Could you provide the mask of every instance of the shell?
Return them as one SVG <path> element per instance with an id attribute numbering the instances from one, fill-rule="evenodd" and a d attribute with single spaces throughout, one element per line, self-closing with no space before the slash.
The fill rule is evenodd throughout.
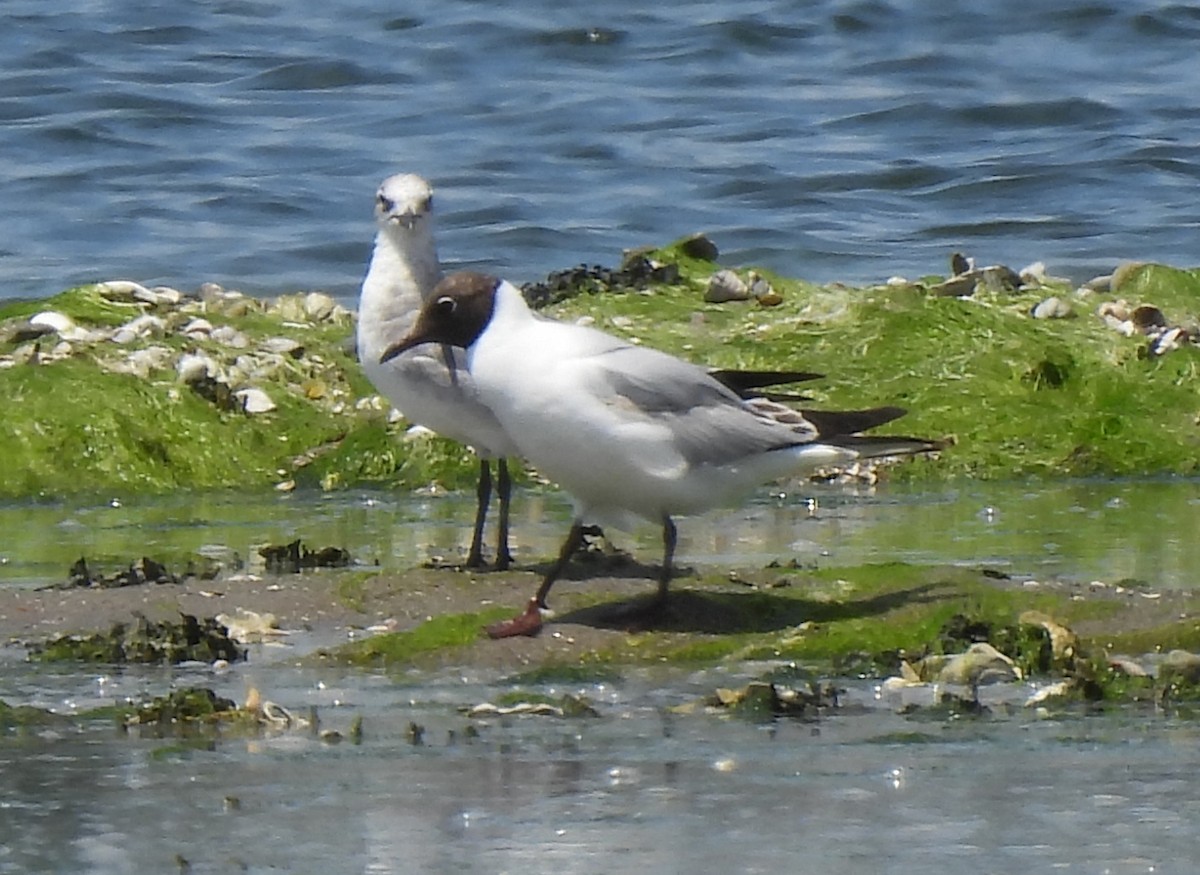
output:
<path id="1" fill-rule="evenodd" d="M 236 390 L 234 395 L 241 403 L 243 410 L 249 414 L 259 414 L 274 410 L 278 407 L 263 390 L 252 387 Z"/>
<path id="2" fill-rule="evenodd" d="M 208 356 L 197 353 L 184 353 L 178 360 L 176 364 L 177 375 L 182 382 L 189 384 L 195 383 L 207 378 L 215 376 L 218 372 L 218 364 Z"/>
<path id="3" fill-rule="evenodd" d="M 713 274 L 709 281 L 704 300 L 709 303 L 721 303 L 732 301 L 748 300 L 751 295 L 749 286 L 733 271 L 726 269 Z"/>

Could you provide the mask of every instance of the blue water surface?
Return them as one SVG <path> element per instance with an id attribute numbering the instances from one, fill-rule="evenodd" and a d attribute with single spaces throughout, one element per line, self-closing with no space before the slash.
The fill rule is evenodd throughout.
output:
<path id="1" fill-rule="evenodd" d="M 1200 5 L 1130 0 L 920 3 L 913 0 L 729 1 L 650 5 L 623 1 L 502 4 L 452 0 L 383 4 L 335 0 L 316 5 L 255 0 L 199 0 L 187 3 L 8 0 L 0 10 L 0 297 L 49 295 L 77 282 L 121 277 L 189 289 L 211 280 L 263 295 L 318 287 L 352 300 L 370 252 L 372 194 L 381 177 L 398 170 L 421 172 L 438 186 L 443 260 L 527 281 L 581 262 L 613 264 L 622 249 L 707 230 L 729 264 L 755 263 L 814 280 L 864 282 L 943 271 L 953 250 L 1018 267 L 1043 259 L 1052 272 L 1083 280 L 1130 258 L 1199 263 L 1200 91 Z"/>

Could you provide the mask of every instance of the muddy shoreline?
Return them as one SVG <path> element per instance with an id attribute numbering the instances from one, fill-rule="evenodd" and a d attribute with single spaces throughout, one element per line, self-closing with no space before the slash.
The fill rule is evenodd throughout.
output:
<path id="1" fill-rule="evenodd" d="M 104 631 L 141 613 L 151 620 L 178 620 L 180 612 L 203 618 L 246 611 L 273 615 L 284 635 L 273 640 L 287 645 L 281 649 L 251 649 L 251 662 L 319 656 L 352 642 L 386 641 L 439 621 L 462 617 L 468 625 L 465 639 L 410 655 L 365 660 L 362 664 L 421 670 L 461 665 L 489 671 L 516 672 L 553 666 L 619 665 L 636 662 L 717 662 L 736 652 L 735 643 L 745 645 L 747 659 L 787 655 L 787 644 L 814 630 L 835 634 L 843 624 L 860 626 L 859 642 L 850 634 L 832 664 L 861 648 L 878 647 L 876 625 L 920 627 L 933 612 L 995 600 L 988 613 L 1012 623 L 1024 609 L 1051 610 L 1091 642 L 1141 635 L 1163 652 L 1184 642 L 1197 603 L 1188 591 L 1154 592 L 1095 582 L 1091 584 L 1017 581 L 986 569 L 896 566 L 904 581 L 873 594 L 833 601 L 830 594 L 851 584 L 840 579 L 832 583 L 775 568 L 738 570 L 709 568 L 687 570 L 675 583 L 667 616 L 649 622 L 635 610 L 655 590 L 644 566 L 594 568 L 581 561 L 551 594 L 555 613 L 537 637 L 489 641 L 472 617 L 518 614 L 537 584 L 542 566 L 531 565 L 503 573 L 443 567 L 384 574 L 362 569 L 313 571 L 284 575 L 235 574 L 215 580 L 108 588 L 0 589 L 0 639 L 14 655 L 25 644 L 61 635 Z M 877 574 L 877 565 L 862 574 Z"/>

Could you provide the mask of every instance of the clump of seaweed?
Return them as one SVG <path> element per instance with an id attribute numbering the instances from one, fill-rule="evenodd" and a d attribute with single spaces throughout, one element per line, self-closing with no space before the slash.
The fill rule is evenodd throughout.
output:
<path id="1" fill-rule="evenodd" d="M 347 550 L 331 546 L 312 551 L 303 546 L 301 538 L 284 545 L 270 545 L 260 548 L 258 552 L 265 561 L 267 572 L 275 574 L 283 574 L 298 573 L 306 569 L 325 568 L 341 568 L 351 564 L 352 558 Z"/>
<path id="2" fill-rule="evenodd" d="M 42 642 L 31 642 L 27 645 L 30 658 L 39 661 L 77 661 L 111 663 L 176 664 L 187 661 L 213 662 L 223 660 L 231 662 L 246 659 L 246 651 L 230 638 L 226 627 L 213 618 L 199 619 L 193 615 L 181 613 L 179 622 L 164 621 L 157 622 L 136 611 L 133 623 L 117 622 L 108 631 L 89 634 L 65 634 Z"/>

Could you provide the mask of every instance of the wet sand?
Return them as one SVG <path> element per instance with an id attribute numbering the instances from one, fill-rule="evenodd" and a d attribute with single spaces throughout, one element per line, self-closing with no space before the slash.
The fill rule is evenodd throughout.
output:
<path id="1" fill-rule="evenodd" d="M 436 616 L 477 612 L 500 607 L 519 613 L 537 587 L 541 565 L 503 572 L 479 572 L 450 568 L 418 568 L 400 573 L 372 573 L 368 570 L 322 570 L 286 575 L 238 575 L 211 581 L 191 579 L 179 584 L 148 584 L 116 588 L 0 589 L 0 643 L 16 646 L 65 634 L 101 631 L 141 613 L 153 620 L 177 620 L 180 612 L 203 618 L 245 610 L 274 615 L 280 628 L 291 632 L 289 657 L 370 635 L 368 628 L 407 631 Z M 421 658 L 421 666 L 460 664 L 504 671 L 587 659 L 590 652 L 609 650 L 633 631 L 650 630 L 684 640 L 744 631 L 744 617 L 729 617 L 711 593 L 767 592 L 780 572 L 772 569 L 698 574 L 684 569 L 674 585 L 667 615 L 650 621 L 635 610 L 654 593 L 653 568 L 634 564 L 599 569 L 580 562 L 558 583 L 549 600 L 556 612 L 538 636 L 491 641 L 481 631 L 477 642 Z M 1075 630 L 1083 635 L 1156 628 L 1195 614 L 1195 595 L 1180 590 L 1151 593 L 1067 583 L 1043 583 L 1039 590 L 1056 589 L 1072 598 L 1116 601 L 1121 607 L 1106 617 L 1076 624 Z M 1020 589 L 1021 581 L 996 579 L 996 587 Z M 781 627 L 804 619 L 797 615 L 780 622 Z M 803 610 L 804 600 L 795 600 L 797 611 Z M 931 582 L 940 570 L 930 567 Z"/>
<path id="2" fill-rule="evenodd" d="M 65 634 L 103 631 L 140 613 L 152 620 L 177 620 L 180 613 L 209 617 L 243 610 L 273 614 L 281 630 L 309 634 L 289 636 L 286 640 L 300 645 L 294 654 L 363 637 L 369 627 L 400 631 L 411 629 L 436 616 L 476 612 L 500 606 L 519 614 L 541 580 L 536 570 L 470 572 L 454 568 L 419 568 L 401 573 L 372 574 L 364 571 L 319 570 L 296 574 L 263 576 L 238 575 L 210 581 L 190 579 L 178 584 L 147 584 L 114 588 L 32 589 L 0 589 L 0 643 L 16 646 Z M 446 654 L 444 659 L 498 668 L 517 668 L 554 660 L 574 660 L 626 634 L 629 622 L 607 623 L 607 618 L 654 592 L 655 583 L 647 577 L 587 577 L 588 569 L 580 568 L 571 576 L 587 580 L 562 579 L 550 599 L 557 613 L 536 638 L 524 637 L 492 642 L 481 631 L 478 643 Z M 680 596 L 672 606 L 684 611 L 694 601 L 683 594 L 688 585 L 686 576 L 679 583 Z M 580 606 L 594 604 L 599 596 L 605 604 L 589 609 Z"/>

